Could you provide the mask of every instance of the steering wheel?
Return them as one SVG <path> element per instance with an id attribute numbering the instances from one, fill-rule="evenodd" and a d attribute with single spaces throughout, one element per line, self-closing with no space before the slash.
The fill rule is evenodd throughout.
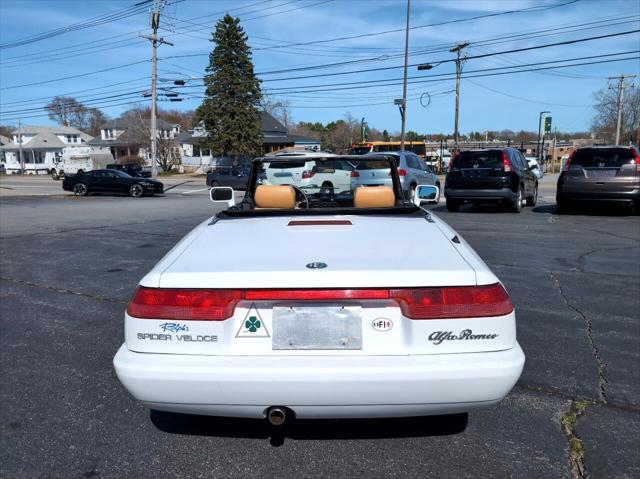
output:
<path id="1" fill-rule="evenodd" d="M 309 200 L 307 196 L 304 192 L 303 190 L 302 190 L 298 187 L 294 185 L 290 185 L 294 188 L 295 191 L 301 195 L 305 202 L 305 208 L 309 208 Z"/>

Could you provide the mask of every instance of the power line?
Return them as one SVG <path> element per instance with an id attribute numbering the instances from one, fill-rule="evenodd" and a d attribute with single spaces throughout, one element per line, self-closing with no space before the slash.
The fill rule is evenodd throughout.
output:
<path id="1" fill-rule="evenodd" d="M 514 49 L 497 52 L 469 56 L 465 57 L 465 61 L 489 57 L 497 55 L 501 55 L 515 53 L 571 44 L 608 38 L 636 33 L 640 32 L 640 29 L 590 37 L 534 46 Z M 337 76 L 373 72 L 390 70 L 403 68 L 403 64 L 397 66 L 381 67 L 357 70 L 353 70 L 344 72 L 336 72 L 284 78 L 280 78 L 261 80 L 264 82 L 314 78 L 330 76 Z M 457 62 L 457 59 L 446 59 L 442 60 L 435 60 L 427 63 L 439 64 Z M 421 62 L 408 65 L 410 67 L 415 67 L 426 62 Z"/>
<path id="2" fill-rule="evenodd" d="M 25 116 L 21 115 L 13 117 L 0 117 L 0 121 L 5 122 L 19 120 L 23 119 L 40 118 L 47 117 L 49 114 L 39 114 L 37 115 L 33 115 Z M 129 101 L 125 102 L 106 105 L 101 106 L 101 108 L 109 108 L 126 105 L 133 105 L 150 101 L 150 99 L 140 99 L 135 101 Z"/>
<path id="3" fill-rule="evenodd" d="M 0 90 L 14 89 L 56 82 L 71 79 L 83 77 L 115 70 L 118 69 L 149 62 L 149 60 L 140 60 L 142 61 L 133 62 L 104 69 L 75 75 L 42 81 L 18 85 L 14 85 L 5 87 L 1 87 Z"/>
<path id="4" fill-rule="evenodd" d="M 467 78 L 466 81 L 481 88 L 485 89 L 494 93 L 518 100 L 526 101 L 532 103 L 554 106 L 561 107 L 568 107 L 583 108 L 591 105 L 582 105 L 568 104 L 554 103 L 531 99 L 511 94 L 494 89 L 473 81 Z"/>
<path id="5" fill-rule="evenodd" d="M 581 0 L 571 0 L 564 3 L 545 7 L 538 6 L 521 9 L 512 10 L 480 15 L 458 19 L 414 26 L 409 29 L 413 30 L 431 27 L 447 25 L 492 17 L 521 13 L 532 11 L 541 11 L 553 9 L 569 5 L 576 3 Z M 383 31 L 367 33 L 321 40 L 317 40 L 305 42 L 290 43 L 285 46 L 291 46 L 310 45 L 334 42 L 383 35 L 391 33 L 396 33 L 404 31 L 404 28 L 400 28 Z M 278 46 L 267 48 L 261 50 L 283 48 Z"/>
<path id="6" fill-rule="evenodd" d="M 501 75 L 538 71 L 550 68 L 569 68 L 579 66 L 584 66 L 640 59 L 640 56 L 633 57 L 576 63 L 571 63 L 564 65 L 558 65 L 535 68 L 530 68 L 512 71 L 502 71 L 498 72 L 482 73 L 472 75 L 469 73 L 476 73 L 470 71 L 461 77 L 464 79 L 496 76 Z M 328 91 L 370 88 L 378 85 L 359 85 L 357 86 L 350 86 L 332 89 L 316 90 L 304 90 L 300 92 L 291 91 L 287 92 L 282 92 L 283 95 L 297 93 L 307 93 Z M 0 121 L 6 121 L 21 118 L 39 118 L 47 115 L 24 116 L 21 115 L 10 118 L 1 117 Z M 426 79 L 412 82 L 413 85 L 418 84 L 442 81 L 441 79 Z M 147 99 L 141 99 L 137 101 L 122 103 L 123 104 L 132 104 L 147 101 Z M 532 65 L 537 65 L 547 63 L 556 63 L 560 61 L 553 62 L 540 62 Z M 120 104 L 110 104 L 104 107 L 112 107 L 122 105 Z M 575 58 L 568 60 L 560 60 L 563 61 L 577 61 L 581 58 Z M 352 82 L 344 85 L 351 85 L 354 83 L 363 83 L 361 82 Z M 482 71 L 497 70 L 495 69 L 486 69 Z M 191 99 L 200 98 L 192 95 Z M 378 81 L 372 81 L 364 83 L 374 83 Z M 423 78 L 421 77 L 412 77 L 415 78 Z M 322 86 L 330 86 L 328 85 L 319 85 Z M 601 57 L 601 55 L 593 57 Z M 382 80 L 387 82 L 390 80 Z M 392 84 L 384 86 L 391 86 Z M 94 105 L 98 107 L 101 105 Z"/>
<path id="7" fill-rule="evenodd" d="M 267 92 L 288 91 L 289 93 L 298 91 L 306 93 L 311 92 L 342 90 L 374 87 L 378 84 L 387 83 L 383 86 L 399 85 L 398 78 L 394 79 L 386 79 L 315 85 L 311 85 L 292 87 L 279 87 L 263 91 Z M 486 76 L 492 76 L 535 71 L 543 70 L 551 68 L 566 68 L 571 67 L 631 60 L 636 59 L 640 57 L 636 57 L 621 58 L 610 60 L 597 61 L 574 64 L 548 66 L 540 68 L 525 69 L 487 74 L 473 75 L 468 75 L 471 73 L 479 73 L 491 71 L 517 68 L 519 67 L 501 67 L 469 71 L 461 78 L 472 78 Z M 441 74 L 437 75 L 429 75 L 425 80 L 423 76 L 417 76 L 409 77 L 410 80 L 418 80 L 412 84 L 428 83 L 445 79 L 452 80 L 456 78 L 453 74 Z M 614 55 L 612 54 L 577 58 L 533 63 L 522 65 L 527 66 L 543 65 L 553 63 L 558 63 L 564 61 L 576 61 L 584 59 L 608 56 Z M 318 89 L 326 87 L 335 87 L 340 88 L 332 89 Z M 309 88 L 317 88 L 313 90 L 309 90 Z M 639 52 L 636 49 L 633 53 Z"/>
<path id="8" fill-rule="evenodd" d="M 412 30 L 447 25 L 471 21 L 486 18 L 535 11 L 543 11 L 557 8 L 573 4 L 581 0 L 570 0 L 564 3 L 548 6 L 538 6 L 479 15 L 446 21 L 415 26 L 410 28 Z M 372 32 L 349 36 L 338 37 L 329 39 L 293 43 L 289 42 L 282 42 L 286 44 L 253 49 L 255 51 L 288 48 L 292 46 L 301 46 L 330 43 L 334 42 L 383 35 L 405 31 L 404 28 L 400 28 L 376 32 Z M 204 24 L 198 24 L 205 28 L 184 30 L 189 33 L 205 29 L 209 30 L 212 26 Z M 325 2 L 318 2 L 323 3 L 331 0 L 325 0 Z M 255 18 L 265 18 L 261 16 Z M 186 19 L 184 22 L 190 23 Z M 205 18 L 203 17 L 194 17 L 197 18 Z M 245 21 L 251 20 L 247 18 Z M 309 6 L 298 8 L 305 8 Z"/>
<path id="9" fill-rule="evenodd" d="M 143 0 L 131 6 L 116 10 L 115 11 L 90 18 L 84 21 L 38 34 L 19 39 L 0 45 L 0 50 L 13 48 L 24 45 L 49 39 L 53 37 L 74 31 L 77 31 L 130 17 L 146 11 L 146 5 L 153 0 Z"/>
<path id="10" fill-rule="evenodd" d="M 22 62 L 17 61 L 0 63 L 0 68 L 5 69 L 16 68 L 20 68 L 31 65 L 39 65 L 46 63 L 58 61 L 62 58 L 68 58 L 72 54 L 74 58 L 86 55 L 91 55 L 105 51 L 112 51 L 119 48 L 127 47 L 139 44 L 140 42 L 139 38 L 134 40 L 128 39 L 121 40 L 97 47 L 85 47 L 74 50 L 68 50 L 66 49 L 60 53 L 52 55 L 44 55 L 40 57 L 35 57 Z M 59 52 L 60 48 L 55 50 Z"/>

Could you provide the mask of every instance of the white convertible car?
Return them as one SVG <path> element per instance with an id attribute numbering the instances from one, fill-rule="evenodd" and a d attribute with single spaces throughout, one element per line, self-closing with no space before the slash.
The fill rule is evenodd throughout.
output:
<path id="1" fill-rule="evenodd" d="M 311 189 L 292 183 L 269 184 L 266 168 L 296 159 L 261 158 L 254 161 L 244 199 L 236 205 L 231 188 L 212 188 L 211 200 L 228 204 L 228 208 L 203 222 L 180 241 L 141 281 L 125 313 L 125 342 L 114 357 L 116 374 L 129 392 L 144 404 L 156 410 L 223 416 L 268 418 L 272 424 L 281 424 L 287 416 L 303 418 L 386 417 L 459 413 L 490 406 L 502 400 L 520 377 L 525 357 L 516 339 L 515 311 L 504 286 L 458 233 L 419 205 L 439 196 L 435 186 L 420 186 L 413 204 L 402 196 L 395 163 L 388 157 L 392 186 Z M 321 157 L 315 159 L 325 175 L 332 173 Z M 351 164 L 369 160 L 362 157 L 340 157 Z"/>

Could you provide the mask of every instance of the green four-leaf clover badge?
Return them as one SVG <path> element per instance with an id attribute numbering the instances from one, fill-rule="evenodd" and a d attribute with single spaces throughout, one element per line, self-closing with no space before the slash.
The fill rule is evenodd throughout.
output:
<path id="1" fill-rule="evenodd" d="M 250 316 L 245 322 L 245 328 L 250 332 L 254 333 L 261 327 L 261 323 L 257 318 L 256 316 Z"/>

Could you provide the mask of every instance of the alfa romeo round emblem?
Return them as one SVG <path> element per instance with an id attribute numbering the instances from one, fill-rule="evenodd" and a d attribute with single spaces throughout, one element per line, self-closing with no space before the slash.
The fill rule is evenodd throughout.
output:
<path id="1" fill-rule="evenodd" d="M 307 268 L 312 269 L 323 269 L 327 267 L 327 264 L 322 262 L 311 262 L 306 265 Z"/>

